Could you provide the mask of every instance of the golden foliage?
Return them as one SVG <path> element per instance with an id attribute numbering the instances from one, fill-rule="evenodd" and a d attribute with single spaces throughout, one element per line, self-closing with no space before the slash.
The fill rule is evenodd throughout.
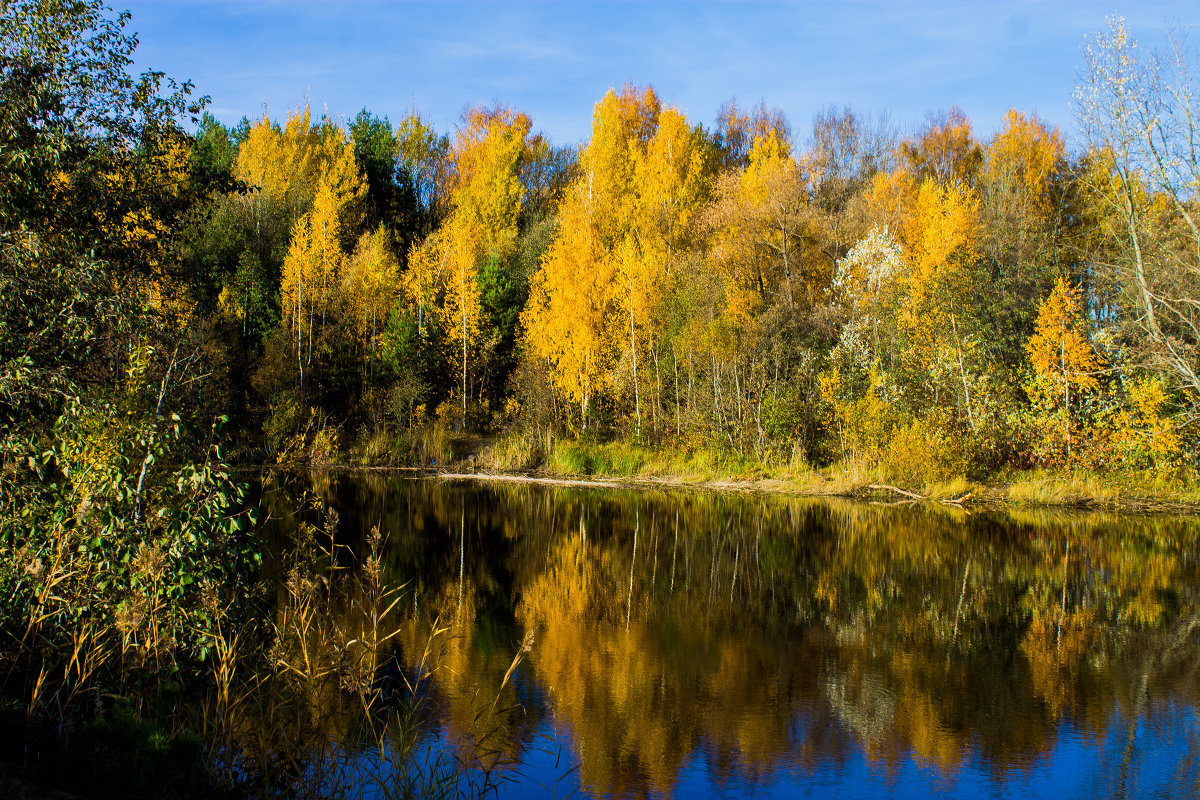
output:
<path id="1" fill-rule="evenodd" d="M 906 169 L 898 169 L 889 174 L 878 174 L 866 202 L 875 218 L 886 226 L 900 248 L 903 265 L 897 280 L 903 287 L 894 320 L 904 343 L 903 361 L 916 375 L 933 376 L 947 359 L 962 362 L 962 338 L 957 332 L 957 320 L 972 315 L 971 275 L 978 254 L 979 204 L 975 190 L 964 184 L 942 184 L 929 177 L 919 180 Z M 934 396 L 939 391 L 935 381 L 915 388 Z"/>
<path id="2" fill-rule="evenodd" d="M 741 173 L 729 173 L 721 179 L 716 203 L 708 211 L 708 222 L 714 233 L 712 248 L 713 261 L 723 278 L 727 312 L 735 328 L 743 328 L 764 307 L 778 302 L 792 312 L 811 307 L 830 278 L 825 271 L 804 258 L 802 239 L 809 224 L 809 187 L 791 153 L 789 144 L 773 129 L 755 136 L 749 150 L 747 168 Z"/>
<path id="3" fill-rule="evenodd" d="M 884 457 L 893 478 L 899 481 L 912 480 L 917 487 L 927 487 L 965 474 L 968 467 L 967 455 L 961 445 L 961 436 L 955 435 L 950 426 L 935 419 L 918 418 L 896 430 L 887 445 L 886 453 Z"/>
<path id="4" fill-rule="evenodd" d="M 1035 401 L 1041 400 L 1049 413 L 1057 412 L 1061 414 L 1067 458 L 1071 457 L 1071 387 L 1080 392 L 1095 390 L 1099 385 L 1097 373 L 1103 365 L 1080 326 L 1078 291 L 1060 277 L 1051 293 L 1040 305 L 1035 331 L 1025 346 L 1035 375 L 1028 388 Z"/>
<path id="5" fill-rule="evenodd" d="M 610 369 L 625 353 L 630 357 L 635 398 L 638 390 L 637 361 L 654 329 L 653 322 L 676 257 L 691 233 L 692 223 L 707 195 L 707 163 L 704 139 L 675 108 L 663 110 L 655 92 L 626 86 L 620 94 L 611 89 L 596 107 L 591 141 L 581 154 L 579 176 L 566 191 L 560 210 L 558 234 L 531 281 L 530 302 L 521 318 L 532 353 L 551 362 L 556 390 L 578 403 L 585 426 L 591 396 L 604 385 Z"/>
<path id="6" fill-rule="evenodd" d="M 982 150 L 974 139 L 971 123 L 962 110 L 956 106 L 939 119 L 931 120 L 919 141 L 905 142 L 901 147 L 901 154 L 909 171 L 920 179 L 931 179 L 942 187 L 963 190 L 972 186 L 979 172 L 983 157 Z"/>
<path id="7" fill-rule="evenodd" d="M 372 233 L 363 233 L 354 252 L 347 262 L 342 280 L 343 286 L 342 291 L 348 302 L 356 334 L 360 341 L 370 343 L 373 351 L 377 333 L 385 323 L 398 293 L 399 264 L 394 254 L 387 230 L 382 225 Z"/>
<path id="8" fill-rule="evenodd" d="M 1052 206 L 1053 181 L 1063 168 L 1066 154 L 1063 138 L 1057 128 L 1050 128 L 1035 115 L 1027 116 L 1011 108 L 1005 115 L 1001 129 L 987 147 L 982 174 L 982 182 L 989 192 L 1010 195 L 1023 209 L 1041 219 L 1048 218 L 1054 210 Z"/>
<path id="9" fill-rule="evenodd" d="M 590 400 L 611 363 L 611 352 L 604 341 L 609 289 L 616 277 L 612 261 L 600 258 L 601 248 L 598 230 L 581 197 L 574 202 L 567 201 L 561 211 L 559 231 L 539 269 L 531 278 L 529 303 L 522 317 L 529 343 L 535 353 L 550 363 L 556 390 L 580 405 L 585 418 Z M 570 190 L 577 195 L 583 187 L 575 186 Z"/>

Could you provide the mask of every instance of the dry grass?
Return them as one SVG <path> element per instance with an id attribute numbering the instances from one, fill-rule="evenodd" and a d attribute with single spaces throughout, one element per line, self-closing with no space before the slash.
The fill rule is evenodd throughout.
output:
<path id="1" fill-rule="evenodd" d="M 955 500 L 963 498 L 969 495 L 974 496 L 982 491 L 983 487 L 967 480 L 963 475 L 945 481 L 937 482 L 925 487 L 925 494 L 932 499 L 943 500 Z"/>
<path id="2" fill-rule="evenodd" d="M 595 443 L 559 439 L 546 432 L 513 431 L 503 434 L 480 454 L 479 463 L 485 470 L 499 472 L 535 472 L 548 477 L 640 480 L 721 489 L 753 490 L 808 496 L 859 496 L 873 492 L 871 485 L 893 485 L 935 501 L 980 500 L 1021 505 L 1168 508 L 1200 505 L 1200 483 L 1178 470 L 1113 475 L 1086 471 L 1063 472 L 1033 471 L 1000 473 L 983 480 L 968 480 L 956 462 L 945 469 L 908 470 L 905 465 L 864 458 L 843 460 L 825 468 L 815 468 L 800 455 L 782 463 L 765 463 L 715 448 L 650 447 L 624 442 Z"/>
<path id="3" fill-rule="evenodd" d="M 1059 505 L 1115 504 L 1121 500 L 1121 489 L 1094 474 L 1080 473 L 1061 474 L 1033 473 L 1008 485 L 1003 491 L 1005 498 L 1013 502 L 1026 504 Z"/>
<path id="4" fill-rule="evenodd" d="M 504 433 L 479 454 L 479 464 L 486 469 L 497 471 L 521 471 L 541 468 L 553 452 L 556 444 L 555 437 L 551 431 L 513 430 Z"/>
<path id="5" fill-rule="evenodd" d="M 362 466 L 369 466 L 389 464 L 393 463 L 395 459 L 395 438 L 385 432 L 377 432 L 366 436 L 358 443 L 351 454 L 353 461 Z"/>
<path id="6" fill-rule="evenodd" d="M 1009 475 L 997 492 L 1003 499 L 1017 503 L 1035 505 L 1072 505 L 1127 506 L 1151 508 L 1200 505 L 1200 490 L 1189 476 L 1168 472 L 1122 473 L 1108 474 L 1084 471 L 1058 473 L 1039 470 Z"/>
<path id="7" fill-rule="evenodd" d="M 396 462 L 416 466 L 443 465 L 449 463 L 453 458 L 453 450 L 450 437 L 445 428 L 439 425 L 428 425 L 404 431 L 397 439 L 394 448 Z"/>

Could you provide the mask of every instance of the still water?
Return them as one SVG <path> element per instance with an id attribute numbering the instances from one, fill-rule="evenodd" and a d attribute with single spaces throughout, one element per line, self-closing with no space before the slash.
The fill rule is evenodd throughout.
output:
<path id="1" fill-rule="evenodd" d="M 413 676 L 411 694 L 420 697 L 426 758 L 489 770 L 482 786 L 500 797 L 1051 797 L 1191 797 L 1200 795 L 1200 570 L 1196 519 L 1041 511 L 968 511 L 933 505 L 882 506 L 858 502 L 397 478 L 379 474 L 325 473 L 267 493 L 272 530 L 281 550 L 303 520 L 326 528 L 340 548 L 363 556 L 372 526 L 384 535 L 379 567 L 388 586 L 404 586 L 389 613 L 391 632 L 380 674 Z M 345 757 L 361 760 L 364 796 L 389 794 L 370 790 L 372 746 Z"/>

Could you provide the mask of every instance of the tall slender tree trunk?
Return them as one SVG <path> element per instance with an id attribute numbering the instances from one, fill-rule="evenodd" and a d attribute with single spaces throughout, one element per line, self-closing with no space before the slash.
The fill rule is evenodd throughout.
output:
<path id="1" fill-rule="evenodd" d="M 467 421 L 467 320 L 465 286 L 465 266 L 460 265 L 460 300 L 463 344 L 462 349 L 462 428 L 465 432 Z"/>
<path id="2" fill-rule="evenodd" d="M 673 594 L 675 580 L 676 558 L 678 543 L 679 530 L 678 517 L 678 511 L 677 509 L 675 514 L 674 539 L 672 553 L 671 577 L 670 590 Z"/>
<path id="3" fill-rule="evenodd" d="M 662 415 L 662 384 L 660 364 L 660 358 L 652 338 L 650 347 L 655 373 L 655 390 L 654 401 L 652 405 L 653 416 L 652 423 L 653 434 L 657 436 L 660 430 L 660 418 Z"/>
<path id="4" fill-rule="evenodd" d="M 327 224 L 322 223 L 322 270 L 321 327 L 322 334 L 324 335 L 326 328 L 326 312 L 328 304 L 328 279 L 329 275 L 328 236 Z"/>
<path id="5" fill-rule="evenodd" d="M 463 592 L 465 569 L 465 503 L 460 510 L 460 568 L 458 586 L 458 602 L 456 610 L 456 622 L 461 619 L 461 613 L 463 602 Z"/>
<path id="6" fill-rule="evenodd" d="M 687 412 L 690 419 L 693 412 L 694 370 L 695 370 L 694 357 L 691 349 L 689 346 L 688 359 L 688 379 L 687 402 Z"/>
<path id="7" fill-rule="evenodd" d="M 973 433 L 977 430 L 973 416 L 969 384 L 966 375 L 962 352 L 961 341 L 957 332 L 955 316 L 951 314 L 952 328 L 956 341 L 956 346 L 960 376 L 964 389 L 964 396 L 969 425 Z"/>
<path id="8" fill-rule="evenodd" d="M 297 359 L 301 386 L 304 382 L 303 345 L 303 315 L 302 268 L 300 264 L 297 264 L 297 291 L 296 314 L 297 342 Z"/>
<path id="9" fill-rule="evenodd" d="M 675 434 L 678 435 L 680 431 L 680 382 L 678 364 L 674 343 L 671 347 L 675 380 L 674 387 L 674 395 L 675 417 L 676 427 Z"/>
<path id="10" fill-rule="evenodd" d="M 1060 340 L 1060 359 L 1063 371 L 1064 389 L 1064 407 L 1063 411 L 1066 449 L 1066 458 L 1069 463 L 1071 455 L 1071 447 L 1069 393 L 1069 375 L 1065 355 L 1066 324 L 1064 320 L 1064 330 Z"/>
<path id="11" fill-rule="evenodd" d="M 631 613 L 633 581 L 637 550 L 638 536 L 640 529 L 640 507 L 635 510 L 635 530 L 630 567 L 627 601 L 626 630 L 628 631 L 630 623 Z"/>
<path id="12" fill-rule="evenodd" d="M 631 349 L 633 369 L 633 380 L 635 392 L 636 438 L 640 443 L 641 439 L 642 419 L 640 411 L 640 397 L 634 319 L 633 288 L 633 281 L 631 276 L 630 281 L 630 321 Z"/>
<path id="13" fill-rule="evenodd" d="M 744 415 L 738 368 L 735 362 L 732 367 L 732 372 L 734 380 L 736 406 L 737 412 L 737 423 L 740 426 L 744 419 Z"/>
<path id="14" fill-rule="evenodd" d="M 1137 212 L 1134 204 L 1127 171 L 1121 170 L 1121 177 L 1123 208 L 1126 223 L 1134 250 L 1135 275 L 1147 320 L 1149 332 L 1156 341 L 1162 338 L 1144 269 L 1144 259 L 1137 222 Z"/>
<path id="15" fill-rule="evenodd" d="M 788 233 L 787 235 L 785 224 L 781 224 L 781 252 L 787 295 L 788 309 L 794 314 L 795 310 L 793 289 L 792 282 L 791 265 L 788 257 Z"/>

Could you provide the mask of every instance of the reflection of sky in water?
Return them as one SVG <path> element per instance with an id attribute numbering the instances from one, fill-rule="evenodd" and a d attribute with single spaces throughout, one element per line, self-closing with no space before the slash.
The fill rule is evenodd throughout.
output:
<path id="1" fill-rule="evenodd" d="M 948 769 L 909 753 L 892 763 L 870 758 L 861 747 L 852 745 L 836 759 L 823 756 L 803 765 L 787 755 L 770 765 L 752 765 L 747 776 L 744 763 L 728 766 L 717 775 L 703 742 L 683 767 L 671 794 L 649 791 L 646 797 L 703 798 L 874 798 L 878 797 L 1035 798 L 1062 800 L 1127 797 L 1188 798 L 1200 796 L 1200 745 L 1196 709 L 1169 702 L 1161 703 L 1137 724 L 1132 747 L 1128 747 L 1128 718 L 1115 709 L 1107 721 L 1107 735 L 1099 736 L 1064 719 L 1049 750 L 1018 765 L 996 765 L 974 755 L 965 764 Z M 529 746 L 523 753 L 521 763 L 495 776 L 496 796 L 505 800 L 574 796 L 602 798 L 618 797 L 580 784 L 576 746 L 568 725 L 555 724 L 549 716 L 534 728 Z M 379 774 L 374 752 L 359 756 L 364 786 L 371 785 Z M 432 752 L 451 761 L 453 748 L 436 732 L 426 740 Z M 459 786 L 481 786 L 480 777 L 467 775 Z"/>
<path id="2" fill-rule="evenodd" d="M 678 798 L 791 798 L 802 797 L 871 798 L 883 796 L 915 798 L 934 796 L 982 798 L 1046 798 L 1050 800 L 1121 797 L 1191 798 L 1200 793 L 1200 771 L 1197 764 L 1197 719 L 1195 709 L 1169 704 L 1154 714 L 1154 724 L 1138 724 L 1133 748 L 1126 767 L 1126 719 L 1114 712 L 1107 738 L 1101 739 L 1067 722 L 1057 730 L 1057 742 L 1049 752 L 1022 767 L 997 772 L 988 762 L 973 761 L 947 775 L 936 765 L 910 755 L 896 768 L 870 760 L 861 749 L 854 749 L 841 761 L 822 759 L 815 768 L 786 763 L 750 784 L 715 777 L 704 754 L 695 753 L 680 775 L 672 796 Z M 536 752 L 526 765 L 525 772 L 541 782 L 552 774 L 553 754 Z M 501 798 L 548 797 L 542 788 L 515 785 L 502 789 Z M 559 796 L 579 785 L 575 780 L 566 785 L 558 784 Z"/>
<path id="3" fill-rule="evenodd" d="M 1189 554 L 1196 529 L 1178 519 L 958 517 L 839 504 L 687 495 L 491 490 L 427 483 L 328 493 L 341 509 L 344 534 L 377 522 L 392 534 L 387 562 L 394 581 L 422 576 L 412 607 L 447 622 L 465 613 L 462 632 L 451 634 L 451 666 L 432 680 L 430 758 L 453 763 L 477 697 L 491 699 L 526 630 L 536 630 L 535 644 L 504 690 L 504 703 L 524 707 L 500 725 L 500 747 L 520 762 L 494 777 L 500 798 L 582 797 L 761 797 L 1178 798 L 1200 796 L 1200 742 L 1197 738 L 1197 566 Z M 365 751 L 354 758 L 366 798 L 381 774 L 377 753 Z M 466 771 L 459 788 L 480 789 L 481 774 Z M 1149 623 L 1129 625 L 1121 620 L 1136 613 Z"/>

